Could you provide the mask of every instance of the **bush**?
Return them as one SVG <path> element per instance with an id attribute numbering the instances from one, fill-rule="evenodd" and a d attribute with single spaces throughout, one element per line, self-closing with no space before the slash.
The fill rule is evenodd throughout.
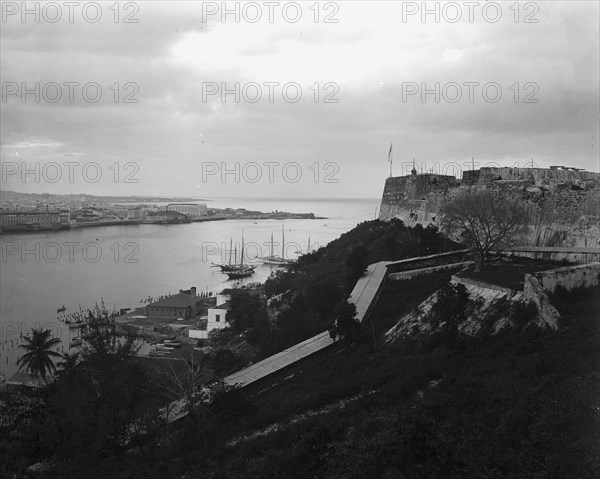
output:
<path id="1" fill-rule="evenodd" d="M 522 301 L 515 301 L 511 304 L 510 311 L 510 319 L 513 324 L 520 329 L 524 328 L 528 323 L 535 319 L 538 314 L 538 310 L 534 303 L 530 301 L 526 303 Z"/>

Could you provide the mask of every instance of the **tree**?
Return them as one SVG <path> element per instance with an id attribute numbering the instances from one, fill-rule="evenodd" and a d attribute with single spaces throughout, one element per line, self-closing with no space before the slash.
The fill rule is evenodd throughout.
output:
<path id="1" fill-rule="evenodd" d="M 348 277 L 349 281 L 353 283 L 357 281 L 366 269 L 369 263 L 368 262 L 369 251 L 362 245 L 357 245 L 353 247 L 346 259 L 346 266 L 350 269 Z"/>
<path id="2" fill-rule="evenodd" d="M 59 373 L 66 375 L 73 373 L 80 361 L 80 356 L 79 352 L 72 353 L 74 354 L 65 353 L 61 355 L 62 361 L 58 363 Z"/>
<path id="3" fill-rule="evenodd" d="M 440 211 L 442 215 L 441 223 L 445 231 L 451 234 L 462 234 L 468 243 L 476 252 L 475 270 L 480 271 L 490 251 L 494 249 L 512 245 L 520 233 L 526 229 L 527 215 L 521 199 L 512 194 L 502 194 L 488 190 L 470 190 L 460 190 L 457 195 L 449 199 L 443 205 Z"/>
<path id="4" fill-rule="evenodd" d="M 262 318 L 266 317 L 266 313 L 265 308 L 260 296 L 244 291 L 233 291 L 229 304 L 229 310 L 227 314 L 227 320 L 238 333 L 250 328 L 256 327 Z"/>
<path id="5" fill-rule="evenodd" d="M 466 318 L 466 313 L 470 298 L 467 288 L 462 284 L 449 283 L 438 291 L 436 303 L 432 305 L 430 312 L 430 321 L 434 327 L 441 327 L 447 343 L 449 347 L 453 347 L 458 336 L 458 330 L 459 326 Z"/>
<path id="6" fill-rule="evenodd" d="M 341 300 L 336 305 L 333 313 L 334 319 L 329 328 L 330 337 L 334 339 L 339 337 L 350 340 L 356 339 L 360 332 L 360 323 L 357 318 L 357 313 L 355 305 L 345 300 Z"/>
<path id="7" fill-rule="evenodd" d="M 62 361 L 57 364 L 58 369 L 57 374 L 58 377 L 67 381 L 72 382 L 76 380 L 79 375 L 80 371 L 81 360 L 79 351 L 71 354 L 67 353 L 62 354 L 61 357 Z"/>
<path id="8" fill-rule="evenodd" d="M 24 355 L 18 358 L 17 363 L 19 370 L 26 370 L 33 378 L 42 379 L 47 385 L 47 375 L 56 372 L 56 367 L 52 359 L 54 357 L 60 357 L 60 354 L 52 349 L 62 341 L 58 338 L 51 338 L 51 331 L 48 329 L 42 330 L 41 327 L 38 329 L 32 328 L 31 333 L 31 337 L 24 337 L 25 344 L 19 345 L 19 348 L 27 351 Z"/>

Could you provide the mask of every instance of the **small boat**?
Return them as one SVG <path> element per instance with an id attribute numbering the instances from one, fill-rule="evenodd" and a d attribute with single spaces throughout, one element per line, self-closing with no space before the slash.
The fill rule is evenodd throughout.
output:
<path id="1" fill-rule="evenodd" d="M 163 352 L 169 352 L 174 351 L 175 348 L 162 345 L 160 345 L 160 344 L 155 347 L 156 351 Z"/>
<path id="2" fill-rule="evenodd" d="M 66 308 L 64 304 L 59 308 L 57 309 L 57 313 L 61 313 L 67 310 L 66 309 Z"/>
<path id="3" fill-rule="evenodd" d="M 273 244 L 273 236 L 271 233 L 271 243 L 270 254 L 269 256 L 260 258 L 263 263 L 267 265 L 284 266 L 291 264 L 291 261 L 284 258 L 285 250 L 285 244 L 284 227 L 282 223 L 282 256 L 278 256 L 274 255 Z"/>
<path id="4" fill-rule="evenodd" d="M 168 353 L 163 351 L 158 351 L 155 349 L 153 349 L 149 351 L 149 356 L 154 357 L 164 357 L 168 355 Z"/>

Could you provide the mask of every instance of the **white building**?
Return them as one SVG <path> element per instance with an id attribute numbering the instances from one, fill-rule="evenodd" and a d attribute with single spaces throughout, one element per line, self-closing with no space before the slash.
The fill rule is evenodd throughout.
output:
<path id="1" fill-rule="evenodd" d="M 207 208 L 206 204 L 186 203 L 174 203 L 167 205 L 167 210 L 174 211 L 183 214 L 191 218 L 195 218 L 207 215 Z"/>
<path id="2" fill-rule="evenodd" d="M 221 304 L 217 304 L 214 308 L 208 308 L 208 315 L 207 330 L 209 331 L 213 329 L 222 329 L 227 326 L 226 321 L 227 314 L 229 307 L 229 301 Z"/>
<path id="3" fill-rule="evenodd" d="M 188 336 L 192 339 L 206 339 L 210 331 L 217 329 L 223 329 L 228 326 L 227 319 L 227 315 L 229 307 L 229 296 L 219 294 L 217 297 L 216 306 L 208 309 L 208 315 L 201 318 L 200 323 L 202 323 L 202 328 L 204 328 L 203 322 L 206 322 L 206 329 L 192 329 L 188 330 Z"/>

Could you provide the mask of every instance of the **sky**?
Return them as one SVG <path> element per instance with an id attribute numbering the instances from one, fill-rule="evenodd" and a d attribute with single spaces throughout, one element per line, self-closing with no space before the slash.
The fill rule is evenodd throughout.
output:
<path id="1" fill-rule="evenodd" d="M 414 159 L 418 170 L 457 175 L 473 166 L 571 166 L 599 171 L 599 3 L 595 1 L 483 2 L 74 2 L 2 2 L 0 75 L 2 83 L 0 146 L 3 190 L 30 192 L 209 197 L 380 197 L 386 177 L 408 174 Z"/>

